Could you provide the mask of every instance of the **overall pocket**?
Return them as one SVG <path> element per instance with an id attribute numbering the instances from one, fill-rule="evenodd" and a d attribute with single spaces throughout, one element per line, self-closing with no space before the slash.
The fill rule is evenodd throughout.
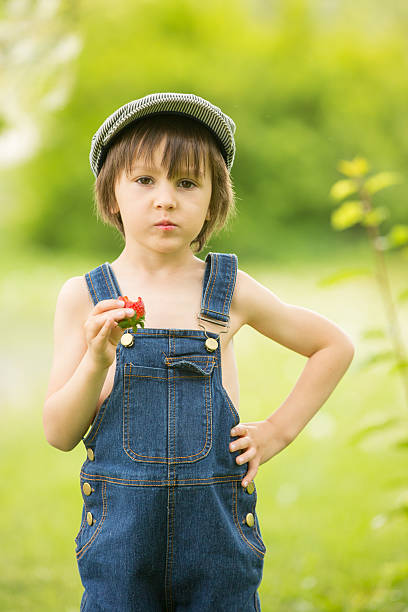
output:
<path id="1" fill-rule="evenodd" d="M 232 482 L 233 497 L 233 501 L 232 505 L 234 522 L 237 528 L 240 538 L 251 551 L 259 557 L 263 558 L 266 552 L 266 548 L 261 535 L 260 527 L 256 511 L 257 495 L 255 485 L 252 494 L 248 493 L 241 485 L 239 481 Z"/>
<path id="2" fill-rule="evenodd" d="M 104 523 L 107 516 L 107 506 L 106 481 L 95 481 L 91 479 L 88 480 L 81 476 L 81 491 L 83 499 L 82 520 L 79 531 L 75 539 L 77 560 L 80 560 L 85 553 L 91 548 L 96 540 L 100 535 Z"/>
<path id="3" fill-rule="evenodd" d="M 135 461 L 164 463 L 170 460 L 175 463 L 193 462 L 202 458 L 210 451 L 212 440 L 212 375 L 215 358 L 200 355 L 190 356 L 165 357 L 165 368 L 155 368 L 128 363 L 124 365 L 123 422 L 123 448 L 130 458 Z"/>

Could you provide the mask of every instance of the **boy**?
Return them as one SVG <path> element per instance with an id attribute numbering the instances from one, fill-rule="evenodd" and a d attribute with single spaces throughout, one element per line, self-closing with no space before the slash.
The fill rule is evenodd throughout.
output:
<path id="1" fill-rule="evenodd" d="M 105 120 L 92 139 L 90 164 L 96 178 L 95 193 L 100 218 L 118 228 L 125 240 L 124 250 L 112 264 L 106 262 L 85 275 L 68 279 L 58 295 L 54 322 L 55 348 L 43 419 L 46 438 L 55 447 L 69 452 L 82 440 L 88 452 L 80 474 L 83 502 L 82 521 L 76 540 L 76 554 L 84 591 L 80 610 L 260 610 L 259 588 L 266 549 L 256 513 L 257 492 L 253 481 L 259 466 L 288 446 L 331 394 L 351 362 L 355 350 L 349 336 L 330 320 L 310 310 L 282 302 L 276 295 L 238 268 L 236 254 L 208 253 L 205 262 L 196 257 L 214 231 L 220 230 L 235 213 L 234 196 L 230 173 L 235 154 L 235 123 L 216 106 L 194 94 L 158 93 L 125 104 Z M 260 422 L 239 423 L 238 379 L 232 337 L 245 324 L 309 359 L 291 394 L 274 413 Z M 123 333 L 117 322 L 132 315 L 118 296 L 141 297 L 146 307 L 145 328 Z"/>

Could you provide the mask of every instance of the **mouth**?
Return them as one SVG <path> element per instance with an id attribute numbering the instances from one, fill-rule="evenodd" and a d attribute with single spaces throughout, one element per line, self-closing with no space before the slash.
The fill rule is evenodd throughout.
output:
<path id="1" fill-rule="evenodd" d="M 160 229 L 167 230 L 172 230 L 176 229 L 177 226 L 173 224 L 155 224 L 155 228 L 156 227 Z"/>
<path id="2" fill-rule="evenodd" d="M 172 229 L 178 226 L 169 221 L 167 221 L 163 220 L 155 224 L 155 228 L 156 227 L 164 229 Z"/>

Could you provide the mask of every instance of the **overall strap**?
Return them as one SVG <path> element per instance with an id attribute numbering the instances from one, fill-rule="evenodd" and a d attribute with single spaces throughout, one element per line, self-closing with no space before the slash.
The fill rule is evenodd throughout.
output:
<path id="1" fill-rule="evenodd" d="M 225 327 L 229 327 L 229 312 L 236 281 L 238 262 L 237 255 L 232 253 L 217 253 L 209 252 L 205 258 L 206 266 L 204 277 L 201 307 L 199 318 Z"/>
<path id="2" fill-rule="evenodd" d="M 99 301 L 107 299 L 115 299 L 120 295 L 120 291 L 115 279 L 111 274 L 109 269 L 108 262 L 105 263 L 97 267 L 84 275 L 88 286 L 89 291 L 93 301 L 95 306 Z"/>

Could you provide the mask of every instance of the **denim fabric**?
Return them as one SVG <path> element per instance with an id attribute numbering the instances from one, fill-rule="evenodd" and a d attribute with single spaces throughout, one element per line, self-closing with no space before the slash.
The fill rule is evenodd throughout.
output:
<path id="1" fill-rule="evenodd" d="M 230 429 L 239 422 L 239 415 L 222 384 L 220 345 L 213 353 L 207 350 L 205 343 L 207 336 L 219 340 L 220 334 L 198 330 L 138 328 L 131 332 L 135 343 L 128 348 L 118 343 L 113 389 L 102 405 L 83 441 L 86 449 L 93 449 L 93 461 L 88 457 L 81 467 L 80 484 L 83 499 L 82 522 L 75 540 L 78 566 L 84 589 L 81 605 L 83 611 L 158 612 L 247 612 L 261 609 L 258 588 L 261 582 L 266 548 L 263 542 L 256 510 L 257 492 L 249 493 L 240 484 L 249 464 L 237 466 L 236 459 L 242 451 L 229 452 Z M 227 322 L 236 279 L 237 259 L 236 254 L 208 253 L 202 291 L 201 314 L 221 324 Z M 93 302 L 116 297 L 122 293 L 110 264 L 106 262 L 85 275 Z M 248 513 L 254 514 L 254 526 L 249 526 L 245 520 Z M 89 525 L 86 517 L 90 511 L 93 523 Z"/>

